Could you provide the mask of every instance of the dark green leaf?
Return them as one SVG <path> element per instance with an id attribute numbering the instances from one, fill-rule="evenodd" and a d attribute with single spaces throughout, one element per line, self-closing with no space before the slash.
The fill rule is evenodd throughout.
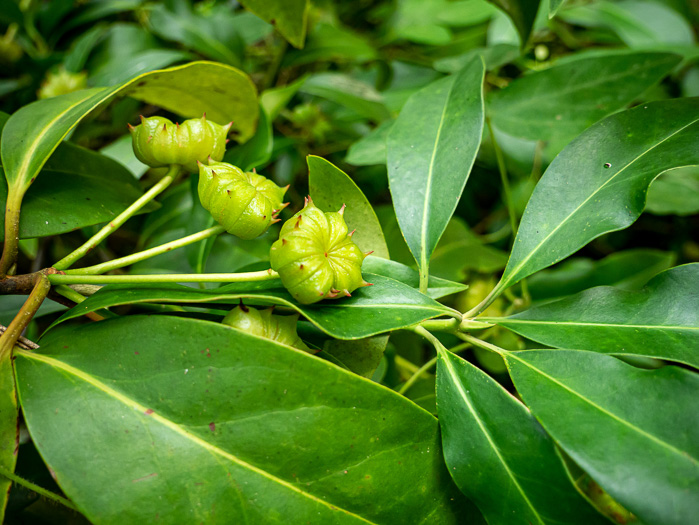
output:
<path id="1" fill-rule="evenodd" d="M 613 497 L 646 523 L 685 525 L 694 521 L 699 512 L 699 502 L 695 496 L 699 490 L 699 417 L 695 409 L 699 378 L 697 374 L 672 366 L 650 371 L 636 368 L 612 357 L 590 352 L 567 350 L 538 350 L 510 353 L 505 356 L 515 385 L 532 412 L 566 453 Z"/>
<path id="2" fill-rule="evenodd" d="M 381 94 L 368 84 L 341 73 L 319 73 L 309 77 L 300 88 L 302 92 L 324 98 L 356 112 L 360 115 L 376 122 L 380 122 L 390 117 L 390 113 L 385 105 Z"/>
<path id="3" fill-rule="evenodd" d="M 594 288 L 561 300 L 542 305 L 504 319 L 493 318 L 489 320 L 545 345 L 561 348 L 571 347 L 616 355 L 639 355 L 681 362 L 699 368 L 699 270 L 699 263 L 681 266 L 662 272 L 653 279 L 641 291 L 630 291 L 609 287 Z"/>
<path id="4" fill-rule="evenodd" d="M 490 98 L 488 106 L 494 126 L 511 135 L 531 140 L 560 141 L 564 138 L 571 139 L 600 119 L 627 105 L 673 70 L 681 62 L 681 57 L 673 54 L 618 51 L 606 51 L 602 53 L 596 52 L 590 56 L 580 55 L 544 70 L 520 77 L 503 90 L 494 92 Z"/>
<path id="5" fill-rule="evenodd" d="M 117 285 L 105 287 L 62 316 L 57 323 L 103 308 L 117 305 L 140 303 L 203 303 L 236 304 L 243 298 L 250 304 L 276 304 L 290 307 L 299 312 L 320 329 L 330 335 L 342 339 L 359 339 L 408 326 L 429 318 L 445 315 L 454 315 L 454 311 L 440 304 L 407 285 L 385 277 L 366 273 L 365 278 L 374 285 L 353 291 L 352 297 L 334 301 L 326 301 L 312 305 L 298 305 L 285 290 L 278 288 L 279 282 L 267 281 L 255 283 L 237 283 L 210 290 L 203 290 L 177 285 Z"/>
<path id="6" fill-rule="evenodd" d="M 16 395 L 13 359 L 7 358 L 0 359 L 0 467 L 14 473 L 17 459 L 17 452 L 19 445 L 19 431 L 17 393 Z M 0 474 L 0 520 L 4 521 L 3 519 L 10 489 L 12 482 Z"/>
<path id="7" fill-rule="evenodd" d="M 325 212 L 337 211 L 345 204 L 344 217 L 350 231 L 357 229 L 352 238 L 364 252 L 373 251 L 377 257 L 389 258 L 389 254 L 381 227 L 372 206 L 362 192 L 348 175 L 328 161 L 320 157 L 309 155 L 307 159 L 309 171 L 309 191 L 316 205 Z"/>
<path id="8" fill-rule="evenodd" d="M 502 289 L 537 271 L 561 260 L 602 234 L 625 228 L 634 222 L 642 212 L 648 186 L 658 174 L 671 168 L 695 164 L 699 164 L 699 148 L 694 147 L 699 139 L 699 97 L 648 103 L 611 116 L 594 125 L 567 146 L 551 164 L 537 186 L 525 210 L 508 264 L 498 288 Z"/>
<path id="9" fill-rule="evenodd" d="M 453 214 L 469 175 L 480 143 L 483 126 L 483 88 L 484 64 L 478 56 L 458 74 L 435 82 L 422 89 L 409 99 L 389 133 L 387 146 L 389 183 L 397 218 L 406 241 L 421 270 L 426 273 L 432 253 Z"/>
<path id="10" fill-rule="evenodd" d="M 480 369 L 440 347 L 437 368 L 437 403 L 445 460 L 451 475 L 459 487 L 479 508 L 490 525 L 519 523 L 542 524 L 601 524 L 608 523 L 576 490 L 568 477 L 554 444 L 524 405 Z"/>
<path id="11" fill-rule="evenodd" d="M 23 214 L 20 226 L 20 238 L 25 239 L 61 234 L 80 228 L 106 222 L 119 214 L 143 194 L 131 174 L 120 164 L 105 156 L 69 143 L 65 142 L 59 146 L 40 172 L 41 177 L 30 188 L 23 201 Z M 0 180 L 0 206 L 4 207 L 7 196 L 6 180 Z M 0 214 L 0 241 L 4 238 L 4 214 Z M 156 208 L 155 203 L 142 208 L 139 213 L 149 212 Z"/>
<path id="12" fill-rule="evenodd" d="M 272 154 L 273 146 L 273 135 L 271 123 L 264 109 L 260 106 L 258 124 L 256 132 L 251 139 L 244 143 L 228 149 L 224 157 L 224 161 L 232 164 L 245 171 L 249 171 L 262 166 L 268 162 Z"/>
<path id="13" fill-rule="evenodd" d="M 240 3 L 249 10 L 276 28 L 282 36 L 294 46 L 298 48 L 303 48 L 307 29 L 307 21 L 310 4 L 310 0 L 241 0 Z"/>
<path id="14" fill-rule="evenodd" d="M 92 521 L 107 524 L 163 522 L 289 523 L 290 515 L 295 521 L 331 524 L 417 522 L 441 524 L 480 523 L 477 513 L 452 485 L 443 466 L 436 419 L 399 395 L 306 353 L 206 321 L 156 316 L 124 318 L 54 333 L 43 341 L 41 353 L 17 352 L 16 363 L 20 396 L 30 434 L 63 490 Z"/>
<path id="15" fill-rule="evenodd" d="M 540 2 L 540 0 L 487 0 L 491 3 L 495 5 L 507 14 L 513 23 L 520 37 L 522 48 L 526 47 L 533 28 Z"/>
<path id="16" fill-rule="evenodd" d="M 656 274 L 673 266 L 676 258 L 673 253 L 647 249 L 630 249 L 612 254 L 599 261 L 583 258 L 568 259 L 551 269 L 538 272 L 527 281 L 533 301 L 548 301 L 577 293 L 594 286 L 613 286 L 623 289 L 637 289 L 643 286 Z"/>
<path id="17" fill-rule="evenodd" d="M 382 164 L 386 164 L 386 143 L 389 131 L 395 122 L 392 120 L 387 120 L 349 147 L 345 161 L 351 164 L 359 166 Z"/>
<path id="18" fill-rule="evenodd" d="M 654 180 L 649 189 L 646 204 L 645 210 L 656 215 L 691 215 L 699 212 L 699 167 L 692 166 L 683 168 L 674 169 L 664 173 Z"/>

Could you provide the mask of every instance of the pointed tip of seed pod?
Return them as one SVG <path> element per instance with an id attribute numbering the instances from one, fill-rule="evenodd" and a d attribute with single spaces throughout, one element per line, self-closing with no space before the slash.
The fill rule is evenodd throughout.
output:
<path id="1" fill-rule="evenodd" d="M 294 228 L 297 229 L 299 228 L 301 223 L 302 217 L 303 216 L 299 215 L 295 224 Z"/>
<path id="2" fill-rule="evenodd" d="M 226 129 L 226 133 L 232 127 L 233 123 L 233 121 L 231 121 L 224 126 L 224 128 Z"/>
<path id="3" fill-rule="evenodd" d="M 353 235 L 356 231 L 356 229 L 352 230 L 349 234 L 348 232 L 348 237 L 352 237 Z"/>
<path id="4" fill-rule="evenodd" d="M 371 251 L 364 253 L 364 257 L 366 257 L 372 254 L 373 252 L 374 254 L 374 250 L 371 250 Z"/>
<path id="5" fill-rule="evenodd" d="M 271 269 L 273 268 L 269 268 L 267 271 L 269 275 L 270 274 L 271 275 L 273 270 Z"/>
<path id="6" fill-rule="evenodd" d="M 230 139 L 226 139 L 225 144 L 227 145 L 230 141 Z"/>
<path id="7" fill-rule="evenodd" d="M 346 207 L 346 204 L 343 203 L 343 204 L 339 211 L 337 212 L 341 215 L 343 215 Z"/>
<path id="8" fill-rule="evenodd" d="M 163 131 L 167 131 L 167 125 L 165 122 L 162 129 Z"/>
<path id="9" fill-rule="evenodd" d="M 257 174 L 256 168 L 252 168 L 252 172 L 255 174 Z"/>
<path id="10" fill-rule="evenodd" d="M 351 297 L 351 296 L 350 292 L 346 289 L 342 290 L 342 291 L 346 297 Z"/>
<path id="11" fill-rule="evenodd" d="M 153 138 L 153 136 L 151 135 L 146 139 L 146 143 L 149 143 Z"/>
<path id="12" fill-rule="evenodd" d="M 325 295 L 324 292 L 319 292 L 319 294 L 321 297 Z"/>
<path id="13" fill-rule="evenodd" d="M 212 169 L 211 171 L 212 177 L 216 177 L 217 176 L 216 172 Z"/>
<path id="14" fill-rule="evenodd" d="M 127 126 L 130 132 L 133 133 L 135 129 L 136 128 L 129 123 L 127 123 Z"/>
<path id="15" fill-rule="evenodd" d="M 370 283 L 366 281 L 363 281 L 361 286 L 364 287 L 373 286 L 373 283 Z"/>
<path id="16" fill-rule="evenodd" d="M 196 162 L 198 167 L 201 167 L 202 165 L 201 160 L 200 162 L 197 158 Z"/>
<path id="17" fill-rule="evenodd" d="M 180 129 L 180 125 L 179 122 L 176 122 L 176 126 L 178 130 Z"/>
<path id="18" fill-rule="evenodd" d="M 304 197 L 304 208 L 310 205 L 313 206 L 314 206 L 314 204 L 310 195 L 306 196 L 308 197 Z"/>
<path id="19" fill-rule="evenodd" d="M 333 293 L 339 293 L 340 290 L 333 288 L 332 287 L 330 291 Z"/>
<path id="20" fill-rule="evenodd" d="M 287 184 L 287 185 L 283 187 L 283 193 L 286 193 L 286 190 L 287 192 L 290 186 L 290 184 Z M 290 203 L 286 203 L 287 205 Z"/>
<path id="21" fill-rule="evenodd" d="M 269 223 L 271 224 L 269 225 L 274 224 L 281 221 L 282 220 L 278 218 L 273 220 Z"/>
<path id="22" fill-rule="evenodd" d="M 284 238 L 282 238 L 282 245 L 286 245 L 287 244 L 287 240 Z"/>
<path id="23" fill-rule="evenodd" d="M 207 121 L 206 120 L 206 112 L 203 112 L 203 114 L 201 120 L 203 122 Z"/>
<path id="24" fill-rule="evenodd" d="M 276 305 L 272 305 L 267 309 L 270 313 L 274 311 Z"/>
<path id="25" fill-rule="evenodd" d="M 141 123 L 143 124 L 145 120 L 145 117 L 143 115 L 139 115 Z"/>

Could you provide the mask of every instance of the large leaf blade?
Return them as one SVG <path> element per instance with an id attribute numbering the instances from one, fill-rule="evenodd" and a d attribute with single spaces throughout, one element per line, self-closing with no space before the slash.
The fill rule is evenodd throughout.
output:
<path id="1" fill-rule="evenodd" d="M 437 402 L 445 459 L 451 475 L 461 490 L 478 506 L 490 525 L 518 523 L 555 524 L 600 524 L 607 523 L 575 489 L 567 474 L 553 442 L 543 431 L 526 407 L 480 369 L 444 349 L 440 349 L 437 370 Z"/>
<path id="2" fill-rule="evenodd" d="M 672 71 L 682 60 L 681 56 L 668 53 L 614 51 L 581 56 L 517 79 L 504 89 L 493 93 L 489 100 L 488 107 L 494 126 L 511 135 L 531 140 L 560 141 L 564 138 L 572 139 L 593 123 L 628 104 Z"/>
<path id="3" fill-rule="evenodd" d="M 63 489 L 92 521 L 102 523 L 207 522 L 287 523 L 289 518 L 325 523 L 389 523 L 396 519 L 451 524 L 475 514 L 451 484 L 441 461 L 437 424 L 433 417 L 398 395 L 307 354 L 209 322 L 152 316 L 114 320 L 54 334 L 44 342 L 41 353 L 17 352 L 18 387 L 30 432 Z M 82 446 L 66 446 L 78 440 Z M 105 482 L 113 489 L 104 492 Z"/>
<path id="4" fill-rule="evenodd" d="M 476 57 L 455 76 L 439 80 L 422 89 L 409 99 L 389 133 L 387 145 L 389 184 L 397 218 L 405 239 L 423 274 L 427 274 L 429 259 L 454 212 L 471 170 L 480 142 L 484 120 L 483 99 L 484 66 L 480 57 Z"/>
<path id="5" fill-rule="evenodd" d="M 629 291 L 612 287 L 596 287 L 561 300 L 544 304 L 506 318 L 483 318 L 498 324 L 545 345 L 561 348 L 572 347 L 592 351 L 617 355 L 639 355 L 676 361 L 699 368 L 699 262 L 674 268 L 661 273 L 651 280 L 642 291 Z"/>
<path id="6" fill-rule="evenodd" d="M 335 301 L 326 301 L 312 305 L 300 305 L 283 289 L 278 288 L 279 284 L 274 282 L 232 284 L 216 289 L 202 290 L 176 285 L 149 285 L 145 286 L 119 285 L 105 287 L 63 315 L 55 324 L 74 318 L 99 309 L 118 305 L 144 303 L 202 303 L 236 305 L 242 298 L 248 304 L 267 305 L 276 304 L 293 308 L 327 334 L 340 339 L 359 339 L 412 325 L 426 319 L 443 315 L 455 316 L 455 311 L 422 294 L 410 286 L 383 276 L 368 274 L 364 276 L 374 285 L 356 290 L 351 297 Z"/>
<path id="7" fill-rule="evenodd" d="M 531 274 L 561 260 L 602 234 L 625 228 L 634 222 L 642 212 L 648 187 L 657 175 L 671 168 L 699 163 L 699 150 L 695 147 L 699 134 L 699 97 L 650 103 L 613 115 L 594 125 L 567 146 L 551 164 L 537 186 L 525 210 L 508 264 L 498 287 L 503 289 Z M 578 174 L 573 181 L 572 174 Z"/>
<path id="8" fill-rule="evenodd" d="M 669 524 L 684 524 L 692 522 L 699 511 L 699 503 L 695 496 L 699 488 L 699 417 L 694 409 L 699 383 L 699 375 L 671 366 L 652 371 L 635 368 L 612 357 L 591 352 L 567 350 L 539 350 L 507 353 L 505 357 L 516 388 L 537 418 L 560 446 L 612 496 L 646 523 Z"/>
<path id="9" fill-rule="evenodd" d="M 310 0 L 241 0 L 241 4 L 259 17 L 273 25 L 285 39 L 297 48 L 303 48 L 306 35 L 308 19 L 308 14 L 310 7 Z"/>
<path id="10" fill-rule="evenodd" d="M 520 38 L 522 48 L 526 47 L 535 23 L 540 3 L 540 0 L 487 0 L 491 3 L 495 5 L 508 15 L 515 27 Z"/>

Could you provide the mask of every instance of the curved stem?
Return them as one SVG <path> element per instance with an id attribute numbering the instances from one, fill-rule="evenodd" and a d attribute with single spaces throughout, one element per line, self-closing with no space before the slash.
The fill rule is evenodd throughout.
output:
<path id="1" fill-rule="evenodd" d="M 166 274 L 144 275 L 103 275 L 53 274 L 48 277 L 52 284 L 135 284 L 206 282 L 222 282 L 226 283 L 264 281 L 278 279 L 279 274 L 270 269 L 256 272 L 209 274 Z"/>
<path id="2" fill-rule="evenodd" d="M 5 210 L 4 245 L 1 259 L 0 260 L 0 278 L 4 278 L 9 273 L 11 268 L 15 265 L 18 253 L 20 214 L 21 205 L 23 196 L 22 192 L 18 193 L 11 188 L 8 191 L 7 200 Z"/>
<path id="3" fill-rule="evenodd" d="M 59 285 L 54 288 L 55 292 L 68 299 L 76 303 L 76 305 L 86 300 L 86 297 L 70 287 L 66 285 Z M 109 318 L 117 317 L 115 314 L 105 309 L 100 309 L 95 312 L 90 312 L 85 315 L 93 321 L 100 321 Z"/>
<path id="4" fill-rule="evenodd" d="M 34 492 L 51 500 L 61 504 L 73 510 L 78 511 L 77 507 L 72 502 L 65 498 L 18 476 L 0 465 L 0 475 L 12 481 L 12 482 L 25 487 Z"/>
<path id="5" fill-rule="evenodd" d="M 438 356 L 435 357 L 426 362 L 424 365 L 414 372 L 412 376 L 396 391 L 402 395 L 413 386 L 415 382 L 436 364 L 438 360 Z M 449 350 L 453 353 L 458 353 L 472 346 L 470 343 L 463 343 Z"/>
<path id="6" fill-rule="evenodd" d="M 56 263 L 53 267 L 58 270 L 65 270 L 84 256 L 141 209 L 169 186 L 174 180 L 180 168 L 178 165 L 172 165 L 165 176 L 125 210 L 111 221 L 96 234 L 73 252 Z"/>
<path id="7" fill-rule="evenodd" d="M 149 249 L 93 266 L 65 271 L 66 275 L 95 275 L 102 274 L 115 269 L 121 268 L 152 257 L 165 253 L 174 249 L 186 246 L 224 232 L 225 227 L 218 225 L 193 234 Z"/>
<path id="8" fill-rule="evenodd" d="M 17 341 L 35 314 L 50 291 L 50 284 L 48 279 L 45 274 L 38 274 L 34 288 L 20 310 L 0 338 L 0 361 L 9 358 L 14 347 Z"/>
<path id="9" fill-rule="evenodd" d="M 508 353 L 508 350 L 502 348 L 465 333 L 460 333 L 456 335 L 461 339 L 475 346 L 498 354 L 502 356 Z"/>
<path id="10" fill-rule="evenodd" d="M 467 312 L 463 314 L 464 319 L 471 319 L 475 317 L 486 309 L 495 301 L 500 294 L 504 291 L 505 287 L 501 286 L 502 280 L 495 287 L 479 304 Z"/>

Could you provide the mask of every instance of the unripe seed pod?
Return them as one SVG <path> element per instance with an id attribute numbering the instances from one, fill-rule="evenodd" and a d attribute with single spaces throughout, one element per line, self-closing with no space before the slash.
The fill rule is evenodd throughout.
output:
<path id="1" fill-rule="evenodd" d="M 247 333 L 261 337 L 305 351 L 312 352 L 297 334 L 297 322 L 300 315 L 282 316 L 273 314 L 273 307 L 262 310 L 246 306 L 241 303 L 227 314 L 221 323 L 231 326 Z"/>
<path id="2" fill-rule="evenodd" d="M 289 203 L 281 203 L 287 187 L 281 188 L 272 181 L 257 173 L 245 172 L 228 163 L 210 162 L 209 165 L 199 163 L 199 174 L 198 192 L 202 206 L 211 213 L 214 219 L 230 233 L 244 239 L 253 239 L 264 233 L 271 224 L 279 221 L 277 214 Z"/>
<path id="3" fill-rule="evenodd" d="M 361 266 L 366 256 L 354 242 L 351 237 L 354 232 L 348 234 L 348 229 L 343 216 L 344 207 L 338 212 L 326 213 L 317 208 L 308 197 L 305 207 L 284 224 L 280 233 L 280 238 L 271 246 L 270 261 L 272 269 L 278 272 L 284 286 L 299 303 L 311 304 L 326 298 L 331 299 L 350 296 L 351 292 L 362 286 L 370 286 L 362 279 Z"/>
<path id="4" fill-rule="evenodd" d="M 190 172 L 197 172 L 197 161 L 204 162 L 209 157 L 220 162 L 225 152 L 226 136 L 232 123 L 222 126 L 207 120 L 205 115 L 200 119 L 192 119 L 186 120 L 181 124 L 174 124 L 166 118 L 158 117 L 141 118 L 141 124 L 135 127 L 129 126 L 132 135 L 134 152 L 137 158 L 142 162 L 153 168 L 174 165 L 181 165 Z"/>

